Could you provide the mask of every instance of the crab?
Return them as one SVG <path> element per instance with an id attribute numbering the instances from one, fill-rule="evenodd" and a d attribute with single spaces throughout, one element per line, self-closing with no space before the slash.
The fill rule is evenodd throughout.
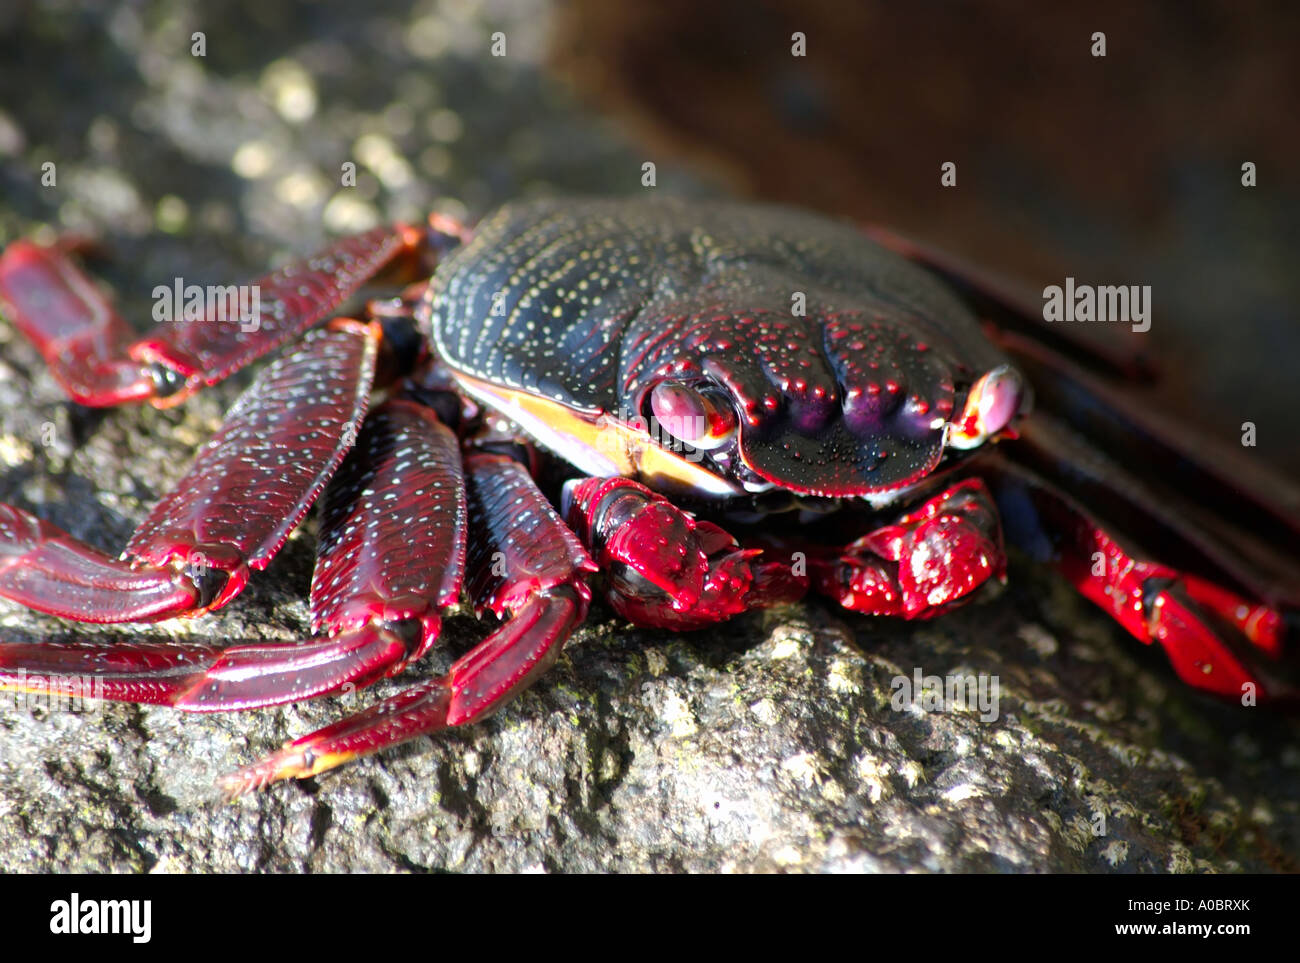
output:
<path id="1" fill-rule="evenodd" d="M 0 255 L 0 309 L 36 346 L 67 395 L 82 405 L 175 404 L 276 350 L 183 477 L 113 557 L 19 507 L 0 504 L 0 597 L 63 618 L 103 624 L 197 617 L 231 602 L 324 496 L 310 603 L 313 636 L 296 644 L 0 643 L 0 688 L 71 692 L 91 678 L 105 698 L 201 712 L 253 709 L 351 690 L 399 673 L 436 645 L 443 616 L 465 596 L 500 625 L 439 677 L 426 679 L 222 779 L 231 796 L 289 777 L 305 778 L 405 741 L 484 718 L 543 674 L 586 613 L 596 589 L 617 614 L 640 624 L 688 631 L 815 592 L 855 612 L 908 619 L 934 618 L 1006 579 L 1005 536 L 1036 560 L 1049 563 L 1142 643 L 1162 645 L 1176 674 L 1195 687 L 1247 704 L 1295 702 L 1294 616 L 1300 596 L 1296 493 L 1247 466 L 1197 460 L 1194 436 L 1127 402 L 1116 378 L 1138 363 L 1120 353 L 1081 348 L 992 282 L 898 236 L 792 209 L 734 202 L 556 199 L 508 204 L 471 229 L 440 215 L 351 236 L 254 282 L 256 311 L 236 315 L 229 304 L 165 323 L 138 339 L 61 247 L 15 241 Z M 367 301 L 356 319 L 335 314 L 380 280 L 401 294 Z"/>

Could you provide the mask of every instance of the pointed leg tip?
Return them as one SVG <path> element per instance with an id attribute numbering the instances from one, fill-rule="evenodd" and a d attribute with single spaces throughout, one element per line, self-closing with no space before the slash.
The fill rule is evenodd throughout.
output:
<path id="1" fill-rule="evenodd" d="M 285 751 L 281 750 L 254 763 L 222 776 L 217 781 L 217 787 L 226 802 L 233 803 L 243 796 L 255 793 L 274 783 L 295 776 L 295 767 L 289 764 L 292 761 L 284 759 Z"/>
<path id="2" fill-rule="evenodd" d="M 233 802 L 243 796 L 266 788 L 275 783 L 292 779 L 307 779 L 337 767 L 355 758 L 359 754 L 351 752 L 316 753 L 309 746 L 299 746 L 289 743 L 284 748 L 234 772 L 226 774 L 217 780 L 217 787 L 227 802 Z"/>
<path id="3" fill-rule="evenodd" d="M 269 784 L 272 780 L 259 777 L 254 771 L 255 767 L 247 767 L 233 773 L 229 773 L 217 779 L 217 788 L 224 802 L 233 803 L 243 796 L 257 791 Z"/>
<path id="4" fill-rule="evenodd" d="M 254 763 L 219 778 L 216 784 L 227 802 L 233 802 L 245 795 L 256 792 L 277 782 L 292 778 L 304 778 L 311 775 L 308 754 L 302 750 L 287 747 Z"/>

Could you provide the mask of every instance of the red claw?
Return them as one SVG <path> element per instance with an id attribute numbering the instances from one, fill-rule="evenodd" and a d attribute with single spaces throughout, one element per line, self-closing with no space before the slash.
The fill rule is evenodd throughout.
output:
<path id="1" fill-rule="evenodd" d="M 589 478 L 575 484 L 568 494 L 567 520 L 608 575 L 607 601 L 622 615 L 637 623 L 681 629 L 699 628 L 731 617 L 752 606 L 748 596 L 755 579 L 748 560 L 760 552 L 742 549 L 734 537 L 710 522 L 700 521 L 639 483 L 625 478 Z"/>
<path id="2" fill-rule="evenodd" d="M 675 611 L 689 610 L 698 603 L 703 592 L 708 569 L 707 557 L 694 536 L 694 520 L 665 502 L 640 502 L 636 495 L 623 497 L 634 504 L 628 506 L 634 513 L 617 529 L 610 534 L 603 545 L 602 560 L 606 562 L 620 562 L 670 597 Z"/>
<path id="3" fill-rule="evenodd" d="M 835 560 L 813 558 L 813 573 L 818 589 L 854 611 L 908 618 L 927 618 L 942 612 L 946 606 L 967 596 L 991 577 L 1003 577 L 1006 563 L 1000 528 L 988 491 L 980 480 L 970 479 L 957 483 L 892 524 L 873 531 L 854 542 Z"/>

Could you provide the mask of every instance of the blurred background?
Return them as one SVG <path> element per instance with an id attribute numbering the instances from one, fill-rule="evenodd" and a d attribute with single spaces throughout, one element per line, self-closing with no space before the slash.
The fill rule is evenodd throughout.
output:
<path id="1" fill-rule="evenodd" d="M 657 190 L 679 194 L 728 193 L 784 201 L 891 226 L 1022 282 L 1031 296 L 1071 275 L 1083 283 L 1151 284 L 1155 318 L 1146 348 L 1167 374 L 1156 395 L 1226 441 L 1237 444 L 1243 420 L 1258 424 L 1258 456 L 1293 474 L 1300 466 L 1300 447 L 1293 442 L 1300 272 L 1300 132 L 1292 108 L 1300 98 L 1300 6 L 1281 2 L 1093 3 L 1084 11 L 1002 0 L 978 4 L 736 0 L 611 3 L 601 0 L 373 0 L 363 6 L 298 0 L 145 0 L 109 4 L 86 0 L 11 0 L 0 8 L 0 242 L 46 225 L 102 235 L 117 258 L 105 272 L 137 315 L 158 277 L 216 284 L 262 272 L 267 262 L 310 249 L 326 236 L 436 209 L 471 219 L 513 196 L 556 192 L 637 193 L 644 161 L 657 163 Z M 957 187 L 940 186 L 940 164 L 956 163 Z M 357 187 L 340 186 L 341 164 L 357 164 Z M 1241 185 L 1244 162 L 1256 164 L 1258 187 Z M 45 162 L 56 164 L 57 185 L 40 183 Z M 1097 31 L 1105 33 L 1106 56 L 1092 56 Z M 791 54 L 796 31 L 805 37 L 804 56 Z M 499 32 L 505 56 L 491 55 Z"/>
<path id="2" fill-rule="evenodd" d="M 1293 426 L 1297 392 L 1294 363 L 1300 343 L 1300 130 L 1288 106 L 1300 99 L 1300 9 L 1293 4 L 1228 2 L 1037 4 L 1008 0 L 983 3 L 663 2 L 630 6 L 580 0 L 569 6 L 557 55 L 577 84 L 650 140 L 707 166 L 746 193 L 887 224 L 1024 282 L 1032 295 L 1068 276 L 1094 283 L 1151 284 L 1155 312 L 1148 351 L 1165 373 L 1156 395 L 1231 442 L 1245 420 L 1260 424 L 1260 455 L 1294 473 L 1300 466 Z M 807 56 L 790 56 L 790 38 L 797 30 L 807 37 Z M 940 187 L 940 164 L 957 166 L 957 187 Z M 1243 187 L 1242 164 L 1254 163 L 1259 186 Z M 1094 57 L 1094 33 L 1105 35 L 1105 57 Z M 1121 333 L 1085 327 L 1082 332 L 1116 339 Z"/>

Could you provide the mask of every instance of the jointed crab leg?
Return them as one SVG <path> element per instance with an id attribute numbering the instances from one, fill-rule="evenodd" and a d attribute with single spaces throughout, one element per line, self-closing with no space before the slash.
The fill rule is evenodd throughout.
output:
<path id="1" fill-rule="evenodd" d="M 41 642 L 37 643 L 0 642 L 0 691 L 14 691 L 155 705 L 171 705 L 202 676 L 204 667 L 213 665 L 222 656 L 223 646 L 203 643 L 185 644 L 133 640 L 130 644 Z"/>
<path id="2" fill-rule="evenodd" d="M 280 779 L 312 776 L 353 759 L 444 728 L 470 723 L 492 712 L 524 688 L 553 662 L 567 637 L 585 616 L 591 595 L 584 578 L 596 568 L 573 534 L 565 527 L 522 465 L 505 456 L 486 452 L 470 452 L 464 461 L 470 484 L 470 518 L 469 587 L 477 608 L 511 616 L 499 629 L 451 666 L 446 676 L 414 686 L 358 714 L 288 744 L 280 752 L 222 780 L 222 787 L 233 796 Z"/>
<path id="3" fill-rule="evenodd" d="M 467 515 L 457 439 L 428 409 L 411 401 L 393 400 L 371 415 L 353 450 L 328 489 L 312 595 L 313 629 L 330 637 L 299 644 L 257 644 L 228 646 L 133 643 L 77 645 L 0 643 L 0 688 L 52 688 L 57 692 L 94 680 L 95 695 L 106 699 L 171 705 L 191 711 L 226 711 L 296 701 L 337 690 L 348 682 L 361 687 L 385 674 L 393 674 L 432 645 L 440 626 L 439 610 L 453 604 L 459 596 L 464 568 Z"/>
<path id="4" fill-rule="evenodd" d="M 468 522 L 465 485 L 458 440 L 430 407 L 398 397 L 371 414 L 353 452 L 335 477 L 324 499 L 316 568 L 311 587 L 312 631 L 350 631 L 371 623 L 408 624 L 417 657 L 425 652 L 439 634 L 440 611 L 458 602 L 464 575 Z"/>
<path id="5" fill-rule="evenodd" d="M 1181 438 L 1172 425 L 1162 424 L 1121 391 L 1045 346 L 1016 335 L 1002 335 L 1003 344 L 1039 386 L 1040 410 L 1026 420 L 1015 444 L 985 455 L 1007 536 L 1037 558 L 1054 562 L 1079 590 L 1144 643 L 1160 642 L 1179 676 L 1189 684 L 1235 700 L 1251 693 L 1259 702 L 1300 699 L 1300 677 L 1286 667 L 1292 659 L 1288 620 L 1300 612 L 1300 510 L 1286 485 L 1271 480 L 1263 470 L 1222 452 L 1223 465 L 1238 464 L 1237 473 L 1213 463 L 1209 441 Z"/>
<path id="6" fill-rule="evenodd" d="M 986 457 L 1008 538 L 1041 559 L 1053 561 L 1079 590 L 1144 643 L 1160 642 L 1179 676 L 1193 686 L 1238 700 L 1253 689 L 1256 700 L 1300 700 L 1300 678 L 1294 667 L 1295 628 L 1300 616 L 1300 491 L 1192 429 L 1156 414 L 1132 385 L 1114 382 L 1115 373 L 1140 381 L 1152 370 L 1130 347 L 1097 349 L 1042 321 L 1039 307 L 940 253 L 881 231 L 872 231 L 874 238 L 935 270 L 964 293 L 987 324 L 989 334 L 1034 384 L 1037 410 L 1020 426 L 1021 439 Z"/>
<path id="7" fill-rule="evenodd" d="M 331 637 L 299 645 L 242 646 L 227 650 L 199 683 L 174 704 L 183 709 L 215 711 L 296 701 L 336 691 L 347 683 L 360 687 L 397 672 L 431 648 L 441 628 L 440 611 L 458 601 L 466 551 L 466 505 L 457 440 L 429 409 L 401 399 L 391 401 L 369 418 L 355 448 L 328 488 L 311 594 L 313 630 Z"/>
<path id="8" fill-rule="evenodd" d="M 70 397 L 84 404 L 109 405 L 149 398 L 160 389 L 148 366 L 125 355 L 124 347 L 134 337 L 132 331 L 63 251 L 20 240 L 8 246 L 0 256 L 0 309 L 40 351 L 49 369 Z"/>
<path id="9" fill-rule="evenodd" d="M 1191 511 L 1180 515 L 1178 505 L 1165 503 L 1138 480 L 1103 460 L 1090 464 L 1074 449 L 1069 470 L 1053 461 L 1053 422 L 1040 414 L 1016 454 L 1038 453 L 1034 468 L 1050 472 L 1047 477 L 1006 457 L 991 459 L 989 477 L 994 485 L 1008 538 L 1036 558 L 1055 564 L 1083 595 L 1104 609 L 1134 637 L 1147 644 L 1160 642 L 1178 675 L 1190 685 L 1236 700 L 1252 692 L 1257 702 L 1300 699 L 1300 680 L 1286 676 L 1286 598 L 1270 604 L 1220 570 L 1214 582 L 1192 570 L 1214 571 L 1200 547 L 1207 543 Z M 1161 554 L 1153 554 L 1148 542 L 1159 542 Z"/>
<path id="10" fill-rule="evenodd" d="M 234 406 L 219 431 L 201 451 L 190 471 L 140 526 L 127 544 L 127 560 L 116 560 L 15 509 L 4 505 L 0 528 L 0 595 L 52 614 L 81 621 L 118 622 L 196 614 L 224 605 L 245 586 L 250 571 L 267 566 L 349 450 L 367 406 L 380 334 L 378 326 L 338 318 L 268 367 Z"/>
<path id="11" fill-rule="evenodd" d="M 48 613 L 101 622 L 140 621 L 166 618 L 195 608 L 200 596 L 199 587 L 167 570 L 131 568 L 130 564 L 85 544 L 55 526 L 11 505 L 0 504 L 0 596 Z"/>
<path id="12" fill-rule="evenodd" d="M 375 627 L 301 644 L 253 644 L 229 646 L 172 642 L 125 641 L 118 643 L 0 643 L 0 691 L 30 691 L 135 703 L 171 706 L 189 711 L 228 711 L 292 702 L 337 690 L 350 681 L 359 686 L 375 679 L 386 669 L 403 661 L 411 649 L 407 639 L 384 626 Z"/>
<path id="13" fill-rule="evenodd" d="M 230 316 L 231 299 L 224 297 L 216 315 L 187 320 L 180 317 L 160 325 L 151 336 L 132 342 L 133 332 L 61 249 L 20 240 L 8 246 L 0 257 L 0 308 L 39 349 L 56 378 L 74 400 L 94 407 L 147 399 L 160 408 L 176 404 L 201 387 L 217 383 L 264 354 L 284 344 L 325 318 L 395 257 L 420 251 L 428 241 L 424 231 L 398 224 L 340 240 L 312 257 L 294 262 L 247 285 L 246 305 L 259 309 L 248 317 Z"/>
<path id="14" fill-rule="evenodd" d="M 1164 555 L 1190 556 L 1213 577 L 1276 607 L 1300 610 L 1300 491 L 1257 464 L 1244 464 L 1241 454 L 1158 415 L 1122 386 L 1112 385 L 1044 346 L 1018 337 L 1003 336 L 1003 345 L 1035 381 L 1043 412 L 1026 421 L 1025 459 L 1035 469 L 1063 482 L 1073 491 L 1079 485 L 1102 496 L 1132 503 L 1121 522 L 1128 531 Z"/>

